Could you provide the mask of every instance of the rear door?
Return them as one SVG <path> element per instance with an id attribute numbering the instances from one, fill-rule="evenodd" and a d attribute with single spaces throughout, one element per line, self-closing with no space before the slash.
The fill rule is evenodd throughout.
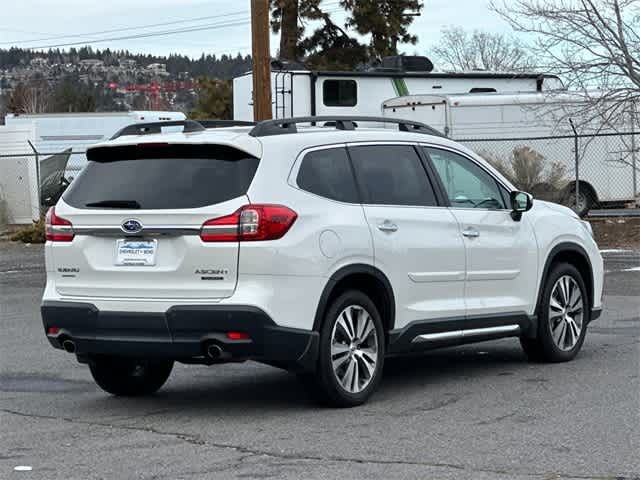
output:
<path id="1" fill-rule="evenodd" d="M 359 186 L 362 191 L 365 215 L 373 238 L 375 263 L 389 278 L 394 288 L 397 312 L 396 328 L 401 328 L 413 321 L 425 321 L 453 317 L 465 317 L 464 293 L 465 251 L 455 218 L 447 208 L 438 206 L 433 188 L 420 157 L 413 145 L 401 144 L 385 145 L 350 145 L 349 150 Z"/>
<path id="2" fill-rule="evenodd" d="M 129 147 L 105 147 L 91 151 L 89 164 L 72 184 L 56 207 L 56 214 L 71 222 L 76 235 L 72 243 L 52 243 L 52 252 L 56 289 L 60 295 L 151 299 L 180 298 L 224 298 L 233 294 L 236 284 L 239 245 L 237 241 L 206 243 L 200 239 L 201 226 L 208 220 L 230 215 L 249 202 L 246 194 L 258 165 L 258 159 L 233 148 L 221 146 L 157 145 L 141 145 Z"/>

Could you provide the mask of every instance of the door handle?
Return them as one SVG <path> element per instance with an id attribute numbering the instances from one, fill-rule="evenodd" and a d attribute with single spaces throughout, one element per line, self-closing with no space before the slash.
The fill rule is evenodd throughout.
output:
<path id="1" fill-rule="evenodd" d="M 474 228 L 472 227 L 467 227 L 466 229 L 462 231 L 462 235 L 468 238 L 476 238 L 480 236 L 480 232 Z"/>
<path id="2" fill-rule="evenodd" d="M 388 220 L 386 220 L 381 224 L 379 224 L 377 228 L 381 231 L 390 233 L 395 232 L 398 230 L 398 226 L 392 222 Z"/>

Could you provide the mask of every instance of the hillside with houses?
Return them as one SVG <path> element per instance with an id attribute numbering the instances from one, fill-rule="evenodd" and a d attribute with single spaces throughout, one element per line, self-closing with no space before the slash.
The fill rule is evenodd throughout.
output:
<path id="1" fill-rule="evenodd" d="M 204 77 L 227 80 L 251 68 L 250 56 L 204 55 L 195 60 L 183 55 L 158 56 L 135 54 L 127 51 L 97 50 L 87 47 L 65 51 L 55 50 L 40 52 L 15 48 L 0 51 L 0 112 L 18 110 L 11 100 L 25 92 L 32 98 L 36 91 L 40 102 L 29 102 L 30 110 L 17 113 L 37 113 L 47 111 L 105 111 L 139 109 L 163 109 L 187 111 L 193 109 L 197 99 L 198 80 Z"/>

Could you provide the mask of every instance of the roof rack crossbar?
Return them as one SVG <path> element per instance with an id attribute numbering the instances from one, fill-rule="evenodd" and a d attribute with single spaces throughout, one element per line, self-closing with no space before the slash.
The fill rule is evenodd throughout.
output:
<path id="1" fill-rule="evenodd" d="M 205 127 L 198 122 L 191 120 L 180 120 L 178 121 L 163 121 L 157 122 L 139 123 L 126 126 L 117 132 L 110 140 L 113 140 L 123 136 L 136 136 L 162 133 L 162 128 L 166 127 L 181 126 L 183 127 L 183 133 L 192 133 L 206 130 Z"/>
<path id="2" fill-rule="evenodd" d="M 232 127 L 252 127 L 257 125 L 257 122 L 249 121 L 231 120 L 227 120 L 213 119 L 211 120 L 198 120 L 197 122 L 201 124 L 205 129 L 219 128 Z"/>
<path id="3" fill-rule="evenodd" d="M 409 120 L 397 119 L 384 117 L 362 116 L 311 116 L 307 117 L 296 117 L 272 120 L 268 120 L 260 122 L 251 130 L 249 134 L 254 137 L 260 137 L 287 134 L 298 133 L 297 125 L 303 123 L 309 123 L 314 125 L 317 123 L 326 122 L 324 127 L 334 127 L 339 130 L 355 130 L 358 126 L 358 122 L 363 122 L 393 124 L 397 124 L 399 130 L 405 132 L 420 133 L 437 136 L 444 137 L 442 133 L 435 129 L 425 124 Z"/>

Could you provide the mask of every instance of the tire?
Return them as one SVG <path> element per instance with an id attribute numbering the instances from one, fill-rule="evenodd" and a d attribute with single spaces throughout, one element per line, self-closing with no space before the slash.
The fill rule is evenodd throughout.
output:
<path id="1" fill-rule="evenodd" d="M 586 331 L 590 318 L 590 303 L 584 281 L 580 273 L 573 265 L 566 263 L 559 263 L 552 267 L 544 284 L 539 305 L 537 335 L 535 339 L 521 338 L 521 344 L 526 354 L 531 361 L 556 363 L 570 361 L 578 354 L 584 342 Z M 568 307 L 564 294 L 568 290 Z"/>
<path id="2" fill-rule="evenodd" d="M 93 357 L 89 364 L 91 373 L 98 386 L 108 393 L 118 396 L 138 396 L 151 395 L 160 389 L 169 377 L 173 367 L 173 360 L 154 360 L 114 357 L 109 356 Z"/>
<path id="3" fill-rule="evenodd" d="M 573 186 L 566 196 L 564 201 L 564 205 L 570 208 L 578 215 L 582 218 L 592 209 L 596 202 L 593 194 L 588 187 L 581 184 L 580 187 L 578 197 L 578 205 L 576 205 L 576 195 L 575 186 Z"/>
<path id="4" fill-rule="evenodd" d="M 340 295 L 328 308 L 321 328 L 318 361 L 316 373 L 312 378 L 305 374 L 301 379 L 314 396 L 325 403 L 335 407 L 351 407 L 363 404 L 373 393 L 381 380 L 385 353 L 385 337 L 381 317 L 375 305 L 368 296 L 359 291 L 351 290 Z M 337 366 L 334 370 L 334 360 Z"/>

